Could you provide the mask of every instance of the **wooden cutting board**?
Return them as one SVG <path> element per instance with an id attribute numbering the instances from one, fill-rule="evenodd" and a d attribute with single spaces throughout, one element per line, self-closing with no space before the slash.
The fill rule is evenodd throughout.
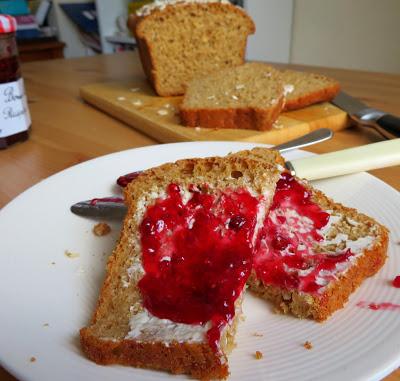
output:
<path id="1" fill-rule="evenodd" d="M 302 109 L 281 114 L 271 131 L 228 129 L 191 128 L 180 125 L 178 107 L 181 101 L 182 97 L 157 97 L 144 78 L 135 77 L 125 82 L 99 83 L 87 85 L 80 89 L 81 97 L 87 102 L 108 114 L 126 123 L 130 126 L 150 136 L 160 142 L 203 141 L 213 141 L 217 140 L 254 142 L 259 143 L 279 144 L 303 135 L 313 130 L 324 127 L 337 131 L 348 126 L 349 122 L 346 113 L 329 103 L 322 103 Z"/>

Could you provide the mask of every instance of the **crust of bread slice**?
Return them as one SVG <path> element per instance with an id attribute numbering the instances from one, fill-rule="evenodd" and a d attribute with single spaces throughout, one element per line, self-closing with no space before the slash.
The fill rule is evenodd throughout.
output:
<path id="1" fill-rule="evenodd" d="M 192 127 L 197 127 L 199 126 L 209 128 L 234 129 L 270 130 L 274 122 L 279 116 L 284 104 L 284 98 L 281 98 L 278 103 L 268 109 L 245 108 L 235 109 L 194 109 L 186 110 L 181 107 L 180 114 L 182 122 L 185 126 Z"/>
<path id="2" fill-rule="evenodd" d="M 169 184 L 174 183 L 184 187 L 193 184 L 208 184 L 211 188 L 218 189 L 250 187 L 254 192 L 265 195 L 269 202 L 272 198 L 279 172 L 275 163 L 261 165 L 261 159 L 232 155 L 227 158 L 190 159 L 168 164 L 142 172 L 125 190 L 125 199 L 128 206 L 128 211 L 118 244 L 108 261 L 106 277 L 101 290 L 98 302 L 89 326 L 80 330 L 80 337 L 82 348 L 88 358 L 99 364 L 120 364 L 168 371 L 172 373 L 184 373 L 196 378 L 207 379 L 224 378 L 228 376 L 227 354 L 233 347 L 234 335 L 239 312 L 223 332 L 220 342 L 220 352 L 214 352 L 207 341 L 195 342 L 184 342 L 172 341 L 167 343 L 154 338 L 144 341 L 127 338 L 130 330 L 129 322 L 132 316 L 143 310 L 141 297 L 137 284 L 142 275 L 137 271 L 127 277 L 128 270 L 138 258 L 141 264 L 141 256 L 137 232 L 142 209 L 153 204 L 158 196 Z M 279 158 L 279 154 L 273 153 L 270 158 Z M 238 299 L 237 311 L 240 311 L 240 300 Z"/>
<path id="3" fill-rule="evenodd" d="M 293 290 L 283 289 L 277 286 L 265 284 L 258 278 L 253 270 L 248 282 L 250 289 L 260 296 L 273 303 L 277 311 L 283 313 L 290 313 L 300 318 L 309 318 L 321 322 L 326 320 L 336 311 L 344 307 L 350 296 L 362 283 L 365 279 L 376 274 L 386 261 L 389 236 L 387 228 L 380 224 L 370 217 L 360 213 L 355 209 L 346 207 L 339 203 L 336 203 L 321 192 L 308 185 L 307 187 L 311 190 L 313 201 L 319 205 L 323 210 L 332 211 L 332 215 L 341 215 L 352 220 L 356 221 L 367 231 L 375 229 L 374 237 L 375 237 L 372 247 L 365 249 L 362 254 L 358 256 L 354 264 L 336 280 L 330 283 L 324 292 L 316 295 Z M 340 225 L 336 227 L 338 234 L 342 232 Z"/>
<path id="4" fill-rule="evenodd" d="M 240 16 L 243 20 L 243 24 L 246 26 L 243 41 L 237 41 L 236 50 L 240 53 L 236 56 L 232 57 L 232 63 L 226 63 L 219 60 L 212 61 L 217 52 L 212 53 L 211 44 L 207 49 L 202 60 L 205 62 L 213 62 L 213 68 L 195 68 L 191 61 L 194 57 L 187 58 L 187 45 L 178 46 L 173 42 L 165 48 L 170 49 L 179 49 L 181 55 L 180 62 L 175 63 L 186 67 L 185 72 L 190 73 L 188 81 L 195 75 L 204 74 L 227 67 L 240 65 L 244 63 L 246 49 L 247 37 L 255 32 L 255 24 L 245 11 L 231 4 L 215 2 L 205 3 L 197 2 L 182 2 L 175 5 L 168 5 L 162 9 L 155 9 L 150 14 L 143 16 L 131 15 L 128 20 L 128 26 L 133 33 L 137 42 L 142 65 L 147 78 L 158 95 L 163 96 L 175 96 L 184 94 L 186 81 L 181 82 L 175 84 L 173 89 L 163 84 L 159 74 L 160 67 L 162 64 L 158 62 L 156 55 L 154 42 L 150 41 L 143 28 L 146 23 L 158 23 L 163 22 L 166 17 L 174 17 L 174 13 L 177 7 L 184 8 L 188 15 L 188 18 L 192 17 L 196 12 L 203 11 L 205 18 L 207 14 L 220 14 L 224 17 L 227 12 Z M 204 30 L 204 39 L 206 39 L 208 34 L 212 34 L 215 28 Z M 200 46 L 197 40 L 196 45 L 196 49 L 205 49 L 208 45 Z M 193 28 L 199 27 L 200 22 L 198 20 L 193 26 Z M 201 42 L 207 44 L 207 39 Z M 172 41 L 174 36 L 170 36 Z M 176 73 L 171 72 L 171 76 Z"/>
<path id="5" fill-rule="evenodd" d="M 285 85 L 293 86 L 294 88 L 293 92 L 289 92 L 286 97 L 286 103 L 285 101 L 284 111 L 288 111 L 300 109 L 316 103 L 330 101 L 337 95 L 340 90 L 340 84 L 335 80 L 324 75 L 290 70 L 281 71 Z"/>

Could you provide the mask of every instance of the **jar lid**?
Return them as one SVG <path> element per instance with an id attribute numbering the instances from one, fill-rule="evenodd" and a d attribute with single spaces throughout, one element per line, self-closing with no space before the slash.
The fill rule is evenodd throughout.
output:
<path id="1" fill-rule="evenodd" d="M 1 14 L 0 15 L 0 34 L 3 33 L 11 33 L 16 31 L 17 29 L 17 23 L 15 18 L 9 15 Z"/>

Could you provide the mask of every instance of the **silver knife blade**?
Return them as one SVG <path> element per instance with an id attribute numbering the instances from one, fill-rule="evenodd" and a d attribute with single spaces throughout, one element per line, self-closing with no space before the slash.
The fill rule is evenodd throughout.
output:
<path id="1" fill-rule="evenodd" d="M 98 198 L 90 200 L 82 201 L 72 205 L 70 209 L 73 214 L 90 217 L 107 218 L 112 218 L 121 219 L 126 215 L 127 209 L 126 205 L 124 203 L 122 198 L 114 197 L 109 197 L 105 198 Z"/>
<path id="2" fill-rule="evenodd" d="M 369 106 L 368 106 L 359 100 L 342 91 L 332 100 L 333 105 L 334 104 L 344 110 L 349 114 L 351 115 L 355 115 L 363 111 L 364 110 L 369 109 Z"/>
<path id="3" fill-rule="evenodd" d="M 367 126 L 374 127 L 373 124 L 381 117 L 386 114 L 384 112 L 375 109 L 368 106 L 359 100 L 342 91 L 332 100 L 332 103 L 347 112 L 352 119 L 358 123 Z"/>
<path id="4" fill-rule="evenodd" d="M 399 118 L 389 115 L 385 112 L 370 107 L 359 100 L 342 91 L 332 100 L 332 103 L 342 109 L 349 114 L 349 117 L 359 125 L 372 128 L 388 139 L 399 137 L 400 132 L 399 122 Z M 384 119 L 389 117 L 389 121 Z"/>

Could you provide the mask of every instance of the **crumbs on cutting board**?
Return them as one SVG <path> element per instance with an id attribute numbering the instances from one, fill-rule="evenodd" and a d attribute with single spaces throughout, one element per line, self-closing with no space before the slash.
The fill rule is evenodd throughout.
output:
<path id="1" fill-rule="evenodd" d="M 313 347 L 312 343 L 309 341 L 307 341 L 303 343 L 303 347 L 308 350 L 311 350 Z"/>
<path id="2" fill-rule="evenodd" d="M 104 222 L 100 222 L 93 227 L 92 231 L 95 236 L 104 236 L 110 233 L 111 232 L 111 228 L 108 224 Z"/>
<path id="3" fill-rule="evenodd" d="M 117 100 L 120 101 L 125 101 L 126 99 L 126 97 L 122 96 L 117 97 Z"/>
<path id="4" fill-rule="evenodd" d="M 281 124 L 276 122 L 274 123 L 273 124 L 273 128 L 278 129 L 282 129 L 284 126 Z"/>
<path id="5" fill-rule="evenodd" d="M 133 100 L 131 103 L 135 106 L 142 106 L 143 104 L 144 103 L 140 100 L 136 99 L 137 100 Z"/>
<path id="6" fill-rule="evenodd" d="M 64 255 L 69 258 L 72 259 L 80 257 L 80 254 L 72 252 L 68 250 L 65 250 Z"/>
<path id="7" fill-rule="evenodd" d="M 256 337 L 263 337 L 263 334 L 256 332 L 255 331 L 252 335 Z"/>
<path id="8" fill-rule="evenodd" d="M 164 116 L 168 115 L 168 110 L 164 109 L 160 109 L 157 111 L 157 115 L 158 114 L 162 116 Z"/>
<path id="9" fill-rule="evenodd" d="M 141 89 L 138 87 L 134 87 L 136 88 L 130 88 L 130 91 L 133 92 L 137 92 Z"/>

